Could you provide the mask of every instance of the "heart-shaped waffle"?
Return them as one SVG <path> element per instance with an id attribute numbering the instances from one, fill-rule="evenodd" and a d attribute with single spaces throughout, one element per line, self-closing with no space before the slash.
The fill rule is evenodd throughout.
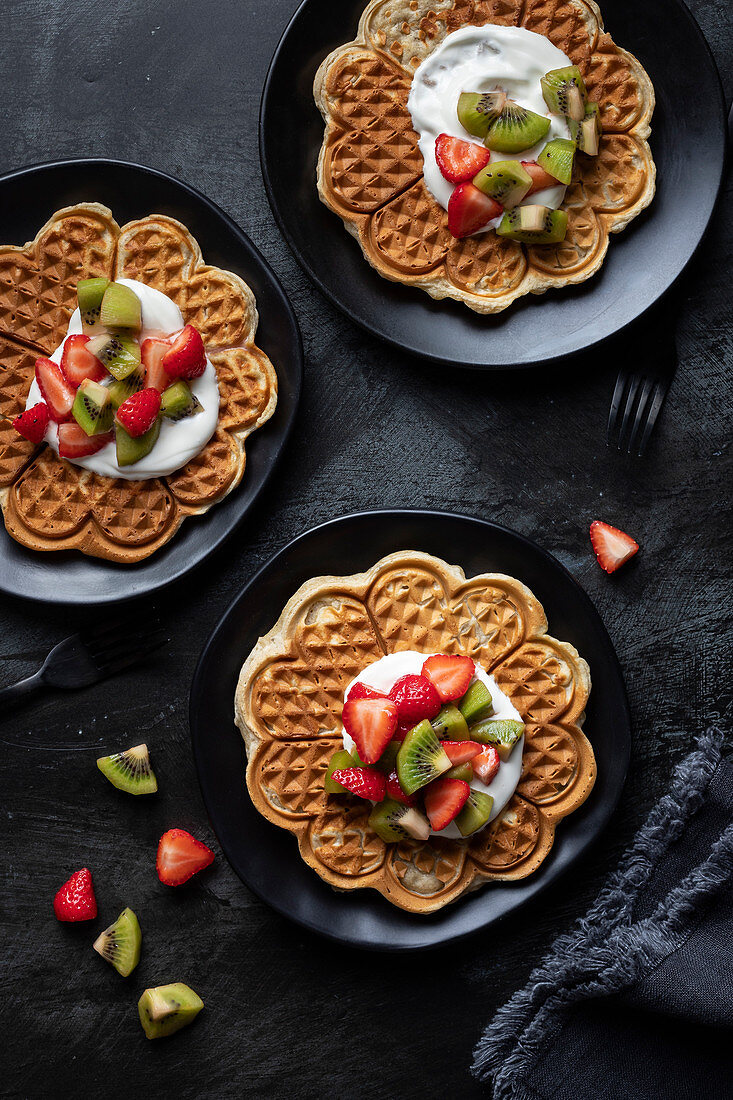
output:
<path id="1" fill-rule="evenodd" d="M 247 784 L 254 805 L 265 818 L 296 836 L 303 859 L 329 884 L 340 891 L 373 887 L 398 907 L 420 914 L 434 911 L 487 882 L 527 877 L 541 864 L 552 846 L 556 823 L 583 803 L 593 787 L 596 771 L 593 751 L 581 728 L 591 683 L 588 667 L 572 646 L 548 636 L 544 611 L 532 593 L 515 578 L 490 573 L 467 579 L 461 570 L 427 554 L 405 551 L 388 556 L 363 575 L 315 578 L 303 585 L 287 604 L 274 628 L 258 642 L 240 670 L 234 713 L 247 747 Z M 345 688 L 360 672 L 386 654 L 406 650 L 468 654 L 490 672 L 526 722 L 522 774 L 516 792 L 500 815 L 485 829 L 465 840 L 442 837 L 386 845 L 368 825 L 371 803 L 326 795 L 322 784 L 331 754 L 341 747 L 341 714 Z"/>
<path id="2" fill-rule="evenodd" d="M 108 208 L 91 202 L 58 211 L 28 245 L 0 247 L 0 501 L 7 530 L 19 543 L 36 550 L 74 550 L 125 564 L 146 558 L 171 539 L 185 518 L 205 512 L 240 484 L 245 469 L 247 437 L 273 415 L 277 399 L 277 376 L 268 358 L 254 343 L 258 317 L 254 296 L 240 276 L 205 264 L 198 243 L 181 223 L 164 215 L 150 215 L 119 228 Z M 48 447 L 39 451 L 16 434 L 9 422 L 23 410 L 37 355 L 50 353 L 61 343 L 76 303 L 77 280 L 94 275 L 135 278 L 167 294 L 180 307 L 185 322 L 194 324 L 202 334 L 207 352 L 217 372 L 221 400 L 218 430 L 200 454 L 169 477 L 134 481 L 101 477 L 58 458 Z"/>
<path id="3" fill-rule="evenodd" d="M 436 299 L 452 297 L 481 313 L 499 312 L 524 295 L 584 281 L 600 270 L 612 234 L 622 231 L 653 199 L 656 171 L 647 140 L 654 103 L 653 85 L 640 63 L 605 34 L 598 6 L 590 0 L 372 0 L 361 16 L 357 38 L 332 52 L 322 63 L 315 78 L 314 95 L 326 125 L 316 176 L 320 197 L 358 241 L 367 260 L 385 278 L 421 288 Z M 422 179 L 422 159 L 406 102 L 414 71 L 449 33 L 467 25 L 483 26 L 488 23 L 521 27 L 546 36 L 581 69 L 591 98 L 599 103 L 604 131 L 598 158 L 579 155 L 564 206 L 570 215 L 566 240 L 558 246 L 529 247 L 497 237 L 494 232 L 458 240 L 449 233 L 446 213 L 427 190 Z"/>

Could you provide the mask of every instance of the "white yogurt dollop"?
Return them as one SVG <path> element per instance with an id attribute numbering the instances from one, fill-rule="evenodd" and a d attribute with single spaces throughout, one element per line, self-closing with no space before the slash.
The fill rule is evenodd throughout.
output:
<path id="1" fill-rule="evenodd" d="M 550 113 L 542 95 L 540 80 L 549 70 L 572 65 L 570 59 L 544 36 L 523 28 L 488 25 L 481 27 L 466 27 L 449 34 L 415 71 L 408 100 L 408 106 L 423 158 L 425 184 L 437 201 L 445 210 L 455 186 L 442 176 L 435 159 L 435 139 L 442 133 L 479 143 L 478 139 L 467 133 L 458 120 L 457 105 L 461 92 L 488 92 L 498 88 L 522 106 L 551 120 L 550 130 L 540 143 L 517 154 L 491 152 L 491 160 L 535 160 L 546 143 L 553 138 L 570 138 L 570 132 L 565 119 Z M 537 204 L 557 209 L 564 199 L 565 187 L 559 184 L 533 194 L 522 203 Z M 500 223 L 497 217 L 478 232 L 484 232 Z"/>
<path id="2" fill-rule="evenodd" d="M 359 682 L 387 694 L 398 679 L 407 674 L 420 674 L 424 663 L 430 655 L 413 651 L 404 651 L 385 656 L 367 668 L 349 683 L 344 694 L 345 700 L 354 683 Z M 494 802 L 487 824 L 496 818 L 508 802 L 515 790 L 521 775 L 524 738 L 522 734 L 508 760 L 500 763 L 499 770 L 489 785 L 485 784 L 475 777 L 471 780 L 471 787 L 493 796 Z M 521 716 L 509 699 L 498 687 L 493 677 L 476 664 L 475 678 L 485 684 L 491 694 L 493 706 L 492 719 L 513 719 L 522 721 Z M 433 835 L 458 838 L 462 835 L 455 824 L 451 822 L 447 827 Z M 353 739 L 343 730 L 343 747 L 350 752 L 356 748 Z"/>
<path id="3" fill-rule="evenodd" d="M 189 381 L 190 388 L 203 407 L 199 413 L 176 422 L 162 419 L 159 438 L 150 453 L 131 466 L 121 467 L 117 464 L 114 440 L 94 454 L 86 457 L 66 460 L 104 476 L 134 480 L 165 476 L 182 467 L 200 452 L 217 428 L 220 398 L 215 369 L 208 359 L 206 369 L 200 377 Z M 136 280 L 121 279 L 117 280 L 133 290 L 141 301 L 142 323 L 140 342 L 150 337 L 167 337 L 183 328 L 184 320 L 180 310 L 167 295 Z M 64 341 L 49 358 L 60 364 L 64 345 L 68 337 L 83 331 L 79 308 L 71 316 Z M 58 454 L 58 426 L 51 420 L 44 440 Z M 26 402 L 27 409 L 44 399 L 34 378 Z"/>

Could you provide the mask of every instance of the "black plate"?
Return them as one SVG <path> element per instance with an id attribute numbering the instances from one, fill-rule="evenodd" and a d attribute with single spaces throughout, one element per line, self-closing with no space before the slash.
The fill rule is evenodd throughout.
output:
<path id="1" fill-rule="evenodd" d="M 495 524 L 468 517 L 427 511 L 378 511 L 352 515 L 324 524 L 302 535 L 273 557 L 242 591 L 212 634 L 199 661 L 191 691 L 190 720 L 193 748 L 204 800 L 221 846 L 242 881 L 280 913 L 309 928 L 341 942 L 382 950 L 406 950 L 432 947 L 482 929 L 525 903 L 558 878 L 589 846 L 607 823 L 623 787 L 631 749 L 630 719 L 621 671 L 608 635 L 588 597 L 558 560 L 520 535 Z M 403 549 L 420 549 L 459 564 L 468 576 L 487 571 L 510 573 L 525 582 L 545 606 L 552 634 L 575 645 L 590 665 L 593 684 L 584 729 L 592 743 L 598 763 L 598 779 L 588 802 L 559 825 L 553 850 L 538 870 L 525 881 L 484 887 L 434 915 L 419 917 L 395 908 L 373 890 L 365 889 L 346 896 L 333 891 L 301 860 L 294 836 L 266 821 L 251 804 L 244 779 L 246 759 L 242 738 L 233 723 L 233 700 L 240 667 L 259 637 L 271 629 L 283 606 L 303 581 L 320 574 L 345 575 L 366 570 L 384 555 Z"/>
<path id="2" fill-rule="evenodd" d="M 316 188 L 316 166 L 324 125 L 312 98 L 312 80 L 320 63 L 332 49 L 353 38 L 366 0 L 304 0 L 281 38 L 266 79 L 260 114 L 260 151 L 264 180 L 275 217 L 296 258 L 324 294 L 369 332 L 401 348 L 434 361 L 488 369 L 525 367 L 580 352 L 630 324 L 666 291 L 691 258 L 709 222 L 722 179 L 725 149 L 725 111 L 719 77 L 705 38 L 681 0 L 648 0 L 643 5 L 625 0 L 605 0 L 602 7 L 606 28 L 622 46 L 638 56 L 649 72 L 658 94 L 651 143 L 658 170 L 658 191 L 650 209 L 619 236 L 613 238 L 601 272 L 583 285 L 525 298 L 495 317 L 481 317 L 455 301 L 434 302 L 423 292 L 384 280 L 371 268 L 337 216 L 320 203 Z"/>
<path id="3" fill-rule="evenodd" d="M 217 206 L 193 188 L 158 171 L 133 164 L 102 159 L 62 161 L 23 169 L 0 178 L 0 242 L 22 244 L 31 239 L 56 209 L 82 201 L 98 201 L 109 206 L 119 224 L 154 212 L 169 214 L 184 223 L 198 241 L 206 262 L 236 272 L 246 280 L 256 296 L 259 315 L 257 342 L 274 362 L 279 378 L 279 401 L 273 418 L 247 441 L 247 467 L 240 487 L 205 515 L 187 520 L 169 544 L 144 561 L 130 565 L 119 565 L 69 552 L 44 553 L 27 550 L 10 538 L 0 523 L 0 590 L 30 599 L 51 603 L 77 603 L 81 591 L 87 604 L 110 603 L 146 594 L 173 582 L 202 561 L 230 536 L 251 508 L 273 470 L 289 436 L 299 400 L 303 366 L 300 334 L 294 314 L 280 283 L 245 233 Z"/>

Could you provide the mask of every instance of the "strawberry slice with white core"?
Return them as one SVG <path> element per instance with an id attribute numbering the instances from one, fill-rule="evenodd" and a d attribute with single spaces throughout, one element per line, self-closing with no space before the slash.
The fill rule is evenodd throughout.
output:
<path id="1" fill-rule="evenodd" d="M 462 780 L 443 777 L 434 781 L 426 788 L 424 801 L 427 815 L 433 831 L 439 831 L 445 828 L 459 813 L 468 799 L 470 791 L 470 785 Z"/>
<path id="2" fill-rule="evenodd" d="M 590 524 L 590 538 L 597 559 L 602 568 L 609 574 L 613 573 L 638 552 L 639 546 L 637 542 L 623 531 L 604 522 L 595 520 Z"/>
<path id="3" fill-rule="evenodd" d="M 64 343 L 61 361 L 61 369 L 68 382 L 76 389 L 86 379 L 98 382 L 108 376 L 108 372 L 99 359 L 87 350 L 86 346 L 91 338 L 85 334 L 74 334 L 66 339 Z"/>
<path id="4" fill-rule="evenodd" d="M 202 375 L 206 367 L 206 354 L 202 338 L 197 329 L 191 325 L 186 325 L 182 331 L 171 341 L 171 346 L 162 361 L 162 366 L 165 372 L 172 378 L 194 379 Z"/>
<path id="5" fill-rule="evenodd" d="M 499 769 L 500 764 L 500 760 L 498 752 L 495 746 L 491 745 L 481 746 L 481 752 L 472 759 L 471 763 L 474 773 L 484 784 L 488 785 L 495 777 Z"/>
<path id="6" fill-rule="evenodd" d="M 441 746 L 451 762 L 454 766 L 466 763 L 472 760 L 479 755 L 482 749 L 482 744 L 472 741 L 451 742 L 446 740 L 441 742 Z"/>
<path id="7" fill-rule="evenodd" d="M 437 654 L 428 658 L 422 666 L 422 675 L 428 678 L 434 685 L 442 703 L 452 702 L 462 697 L 465 693 L 475 673 L 475 664 L 471 658 L 458 655 Z"/>
<path id="8" fill-rule="evenodd" d="M 398 717 L 397 707 L 391 700 L 384 698 L 362 698 L 347 701 L 344 706 L 342 716 L 344 728 L 355 743 L 360 759 L 366 764 L 376 764 L 395 731 Z"/>
<path id="9" fill-rule="evenodd" d="M 366 698 L 388 698 L 385 694 L 369 686 L 357 681 L 350 689 L 347 695 L 347 700 Z"/>
<path id="10" fill-rule="evenodd" d="M 525 198 L 539 191 L 550 187 L 554 187 L 558 186 L 558 180 L 553 177 L 542 168 L 537 162 L 531 161 L 522 161 L 521 165 L 532 178 L 532 184 Z"/>
<path id="11" fill-rule="evenodd" d="M 361 798 L 379 802 L 385 797 L 386 783 L 384 775 L 374 768 L 351 767 L 346 769 L 337 769 L 331 774 L 333 779 L 351 793 Z"/>
<path id="12" fill-rule="evenodd" d="M 33 443 L 39 444 L 43 442 L 50 418 L 48 407 L 44 402 L 40 402 L 26 410 L 13 420 L 13 427 L 25 438 Z"/>
<path id="13" fill-rule="evenodd" d="M 75 396 L 75 389 L 66 379 L 60 367 L 50 359 L 40 356 L 35 362 L 35 377 L 44 400 L 48 408 L 51 419 L 59 423 L 66 421 L 70 418 Z"/>
<path id="14" fill-rule="evenodd" d="M 58 434 L 58 453 L 61 458 L 75 459 L 87 457 L 96 453 L 113 440 L 114 436 L 112 432 L 89 436 L 75 420 L 59 425 Z"/>
<path id="15" fill-rule="evenodd" d="M 472 180 L 478 172 L 488 164 L 491 156 L 490 151 L 484 146 L 443 133 L 436 138 L 435 147 L 435 154 L 437 166 L 445 179 L 456 184 Z"/>
<path id="16" fill-rule="evenodd" d="M 141 343 L 141 362 L 145 372 L 144 387 L 156 389 L 161 393 L 171 384 L 171 378 L 163 368 L 162 363 L 163 359 L 171 349 L 171 345 L 168 341 L 158 338 L 148 338 Z"/>
<path id="17" fill-rule="evenodd" d="M 185 830 L 178 828 L 174 828 L 164 833 L 159 842 L 156 863 L 156 868 L 159 879 L 166 885 L 173 886 L 181 885 L 197 873 L 212 863 L 215 857 L 213 851 Z"/>
<path id="18" fill-rule="evenodd" d="M 448 229 L 455 238 L 461 238 L 471 235 L 486 226 L 488 222 L 502 214 L 503 207 L 470 182 L 465 182 L 457 186 L 450 197 L 448 205 Z"/>

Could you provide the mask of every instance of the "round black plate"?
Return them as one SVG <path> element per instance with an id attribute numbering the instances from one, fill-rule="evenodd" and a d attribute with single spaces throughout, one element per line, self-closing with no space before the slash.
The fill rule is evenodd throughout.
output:
<path id="1" fill-rule="evenodd" d="M 522 905 L 558 878 L 588 847 L 607 823 L 623 787 L 631 749 L 630 719 L 622 675 L 607 632 L 586 594 L 556 559 L 520 535 L 495 524 L 468 517 L 427 511 L 378 511 L 352 515 L 324 524 L 302 535 L 273 557 L 236 598 L 206 645 L 196 671 L 191 692 L 190 719 L 193 748 L 204 800 L 221 846 L 242 881 L 280 913 L 309 928 L 341 942 L 382 950 L 405 950 L 432 947 L 482 929 Z M 364 889 L 345 896 L 332 890 L 301 860 L 294 836 L 263 819 L 251 803 L 244 778 L 246 759 L 242 738 L 233 723 L 233 700 L 240 667 L 259 637 L 271 629 L 282 607 L 304 581 L 316 575 L 346 575 L 365 570 L 386 554 L 405 549 L 420 549 L 461 565 L 468 577 L 486 571 L 505 572 L 526 582 L 545 607 L 552 634 L 575 645 L 590 664 L 593 683 L 584 729 L 593 746 L 598 764 L 598 779 L 588 802 L 558 826 L 554 847 L 542 866 L 528 879 L 512 884 L 487 886 L 433 915 L 420 917 L 395 908 L 373 890 Z"/>
<path id="2" fill-rule="evenodd" d="M 111 603 L 145 594 L 170 584 L 202 561 L 229 536 L 251 508 L 273 470 L 289 436 L 299 400 L 303 370 L 301 338 L 294 314 L 280 283 L 245 233 L 217 206 L 194 189 L 158 171 L 133 164 L 102 159 L 62 161 L 23 169 L 0 178 L 0 241 L 21 244 L 31 239 L 56 209 L 82 201 L 97 201 L 109 206 L 119 224 L 152 212 L 171 215 L 184 223 L 198 241 L 206 262 L 236 272 L 248 282 L 256 297 L 260 317 L 256 343 L 270 356 L 279 375 L 278 409 L 270 421 L 248 439 L 247 467 L 240 487 L 205 515 L 187 520 L 169 544 L 144 561 L 131 565 L 118 565 L 72 552 L 41 553 L 27 550 L 10 538 L 0 523 L 0 591 L 48 603 L 76 603 L 82 591 L 87 604 Z"/>
<path id="3" fill-rule="evenodd" d="M 526 367 L 581 351 L 617 332 L 641 315 L 666 291 L 691 258 L 709 222 L 721 183 L 725 149 L 725 113 L 720 82 L 710 50 L 691 14 L 680 0 L 648 0 L 643 4 L 606 0 L 602 5 L 606 28 L 620 44 L 638 56 L 649 72 L 658 94 L 651 143 L 658 170 L 658 191 L 650 209 L 620 235 L 613 238 L 602 271 L 582 286 L 551 291 L 539 298 L 529 295 L 495 317 L 483 317 L 454 301 L 435 302 L 423 292 L 384 280 L 371 268 L 337 216 L 320 203 L 316 188 L 316 163 L 323 136 L 323 123 L 312 97 L 312 82 L 318 66 L 331 50 L 353 38 L 367 0 L 304 0 L 282 37 L 268 72 L 261 105 L 260 148 L 263 176 L 274 215 L 297 259 L 325 295 L 369 332 L 401 348 L 434 361 L 486 369 Z"/>

